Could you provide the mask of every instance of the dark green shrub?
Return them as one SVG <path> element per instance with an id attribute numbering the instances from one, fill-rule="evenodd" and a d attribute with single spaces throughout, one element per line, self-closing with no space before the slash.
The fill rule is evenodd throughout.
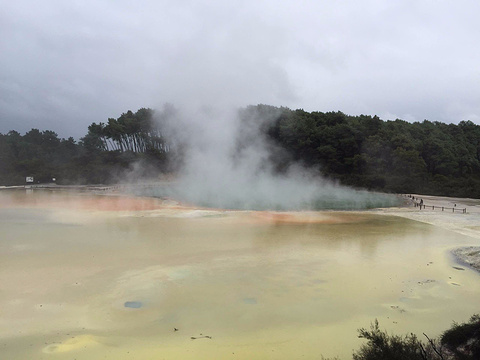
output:
<path id="1" fill-rule="evenodd" d="M 359 337 L 368 340 L 367 344 L 362 345 L 360 349 L 353 354 L 353 360 L 359 360 L 426 360 L 424 346 L 413 333 L 405 336 L 394 335 L 390 335 L 379 329 L 378 321 L 376 320 L 371 326 L 369 331 L 364 328 L 359 329 Z"/>
<path id="2" fill-rule="evenodd" d="M 446 347 L 453 356 L 454 359 L 463 360 L 476 360 L 480 359 L 480 315 L 476 314 L 470 318 L 469 322 L 460 324 L 454 323 L 451 329 L 445 331 L 441 337 L 441 344 Z"/>

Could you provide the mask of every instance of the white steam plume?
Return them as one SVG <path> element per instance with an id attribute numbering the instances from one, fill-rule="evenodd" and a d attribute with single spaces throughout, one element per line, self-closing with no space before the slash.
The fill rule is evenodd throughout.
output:
<path id="1" fill-rule="evenodd" d="M 160 192 L 177 200 L 201 206 L 232 209 L 285 210 L 300 210 L 330 208 L 353 209 L 394 205 L 397 198 L 388 195 L 356 190 L 336 184 L 321 177 L 312 171 L 295 164 L 280 174 L 274 170 L 270 157 L 275 153 L 282 154 L 280 149 L 268 142 L 260 129 L 262 125 L 274 119 L 278 113 L 271 112 L 264 114 L 251 107 L 248 122 L 240 120 L 239 111 L 231 109 L 211 109 L 171 111 L 162 119 L 168 138 L 173 138 L 175 143 L 184 145 L 183 164 L 173 184 Z"/>

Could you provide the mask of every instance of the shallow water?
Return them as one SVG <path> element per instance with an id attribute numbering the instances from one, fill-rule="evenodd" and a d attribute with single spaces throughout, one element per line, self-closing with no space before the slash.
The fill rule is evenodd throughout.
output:
<path id="1" fill-rule="evenodd" d="M 204 207 L 243 210 L 274 210 L 278 211 L 321 210 L 359 210 L 397 206 L 401 205 L 401 199 L 393 194 L 380 193 L 363 190 L 356 190 L 327 183 L 321 186 L 312 186 L 313 182 L 298 184 L 289 180 L 280 178 L 273 182 L 262 183 L 261 179 L 255 177 L 249 184 L 248 188 L 240 191 L 232 191 L 235 185 L 223 182 L 216 187 L 198 188 L 198 178 L 191 183 L 191 178 L 187 183 L 179 182 L 157 185 L 143 186 L 133 185 L 124 187 L 124 191 L 139 196 L 144 196 L 160 198 L 174 198 L 180 201 Z"/>
<path id="2" fill-rule="evenodd" d="M 305 213 L 227 212 L 185 208 L 158 200 L 43 192 L 2 192 L 0 198 L 0 351 L 4 359 L 278 359 L 316 358 L 338 356 L 346 360 L 362 342 L 356 337 L 358 328 L 367 327 L 377 317 L 381 327 L 396 333 L 412 332 L 437 336 L 455 321 L 464 321 L 479 310 L 480 274 L 453 261 L 448 251 L 459 245 L 472 245 L 479 241 L 431 226 L 398 217 L 377 215 L 367 212 L 311 212 Z"/>

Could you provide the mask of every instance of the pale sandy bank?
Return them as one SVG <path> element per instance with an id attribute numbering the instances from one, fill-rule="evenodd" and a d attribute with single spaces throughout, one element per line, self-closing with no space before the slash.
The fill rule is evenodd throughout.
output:
<path id="1" fill-rule="evenodd" d="M 401 208 L 393 208 L 377 209 L 372 211 L 381 214 L 394 215 L 429 224 L 478 239 L 478 246 L 461 247 L 451 251 L 460 261 L 479 271 L 480 271 L 480 199 L 443 197 L 415 194 L 410 194 L 417 199 L 422 199 L 424 204 L 427 206 L 425 210 L 413 206 Z M 465 214 L 460 209 L 466 209 Z M 450 209 L 456 208 L 455 213 Z M 434 211 L 431 207 L 435 207 Z M 441 210 L 444 206 L 444 211 Z"/>

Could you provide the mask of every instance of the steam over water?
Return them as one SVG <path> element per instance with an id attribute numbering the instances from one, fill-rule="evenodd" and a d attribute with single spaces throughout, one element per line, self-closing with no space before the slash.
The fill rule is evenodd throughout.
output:
<path id="1" fill-rule="evenodd" d="M 300 180 L 295 183 L 290 179 L 278 178 L 254 179 L 249 182 L 242 180 L 231 179 L 232 183 L 228 184 L 216 181 L 209 183 L 199 184 L 189 178 L 183 178 L 177 183 L 142 189 L 134 188 L 130 191 L 138 195 L 158 197 L 168 197 L 183 202 L 205 207 L 244 210 L 270 210 L 283 211 L 316 210 L 356 210 L 395 206 L 399 204 L 399 199 L 393 195 L 356 190 L 329 184 L 318 185 Z"/>
<path id="2" fill-rule="evenodd" d="M 182 156 L 175 160 L 182 165 L 175 181 L 169 185 L 143 191 L 143 195 L 172 197 L 177 200 L 201 206 L 234 209 L 279 210 L 360 209 L 398 205 L 398 200 L 395 196 L 351 189 L 321 177 L 320 171 L 306 168 L 295 162 L 290 162 L 290 155 L 267 139 L 263 129 L 278 117 L 279 109 L 267 107 L 261 114 L 258 107 L 251 107 L 240 111 L 225 110 L 173 111 L 170 107 L 158 115 L 168 138 L 182 149 Z M 278 164 L 286 163 L 283 170 L 278 172 Z"/>

